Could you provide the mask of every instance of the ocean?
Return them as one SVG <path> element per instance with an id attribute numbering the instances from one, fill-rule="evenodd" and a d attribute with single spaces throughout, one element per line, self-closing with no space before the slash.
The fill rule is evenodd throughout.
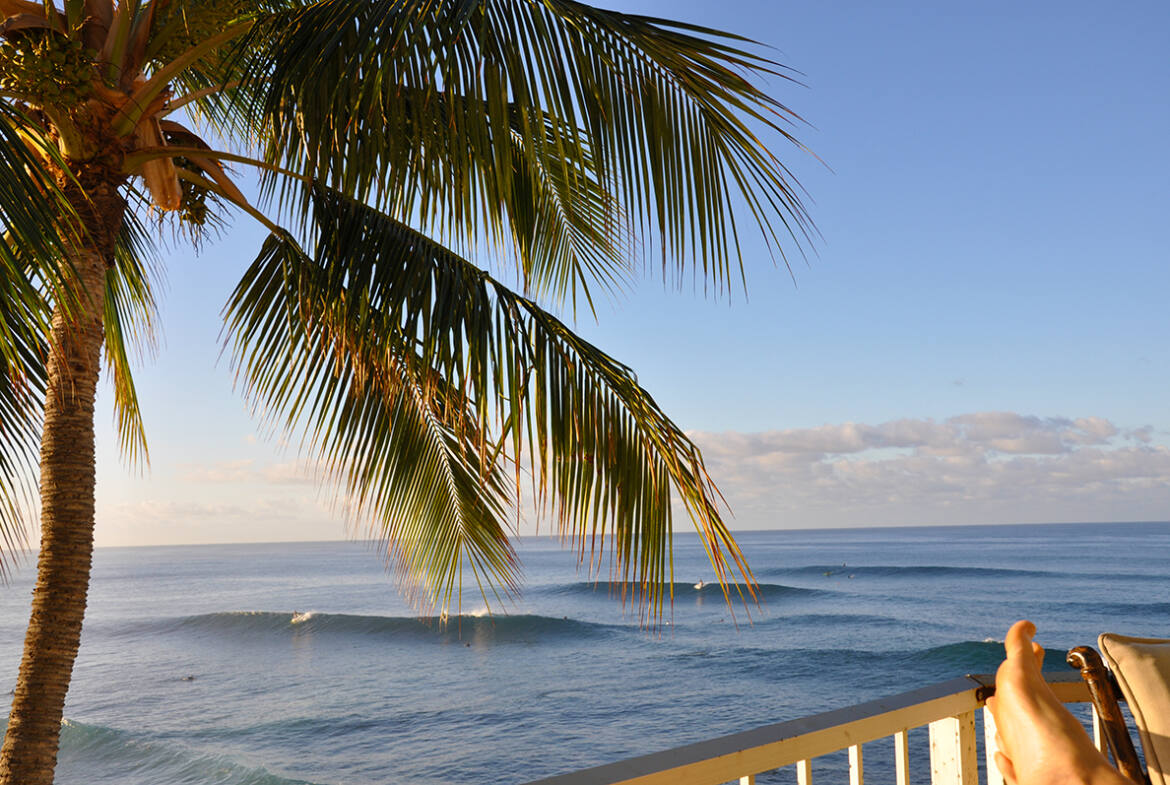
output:
<path id="1" fill-rule="evenodd" d="M 743 532 L 737 535 L 761 586 L 762 606 L 729 610 L 717 585 L 694 586 L 714 576 L 694 535 L 675 537 L 675 601 L 658 631 L 643 628 L 636 608 L 623 607 L 612 586 L 577 570 L 575 556 L 549 537 L 520 540 L 526 587 L 521 600 L 488 616 L 476 595 L 445 625 L 418 617 L 400 597 L 376 552 L 368 544 L 343 542 L 97 549 L 83 641 L 65 711 L 58 785 L 290 785 L 413 785 L 518 783 L 840 707 L 971 673 L 994 671 L 1002 656 L 1002 635 L 1016 618 L 1032 618 L 1049 653 L 1048 668 L 1064 669 L 1063 652 L 1108 630 L 1149 637 L 1170 635 L 1170 523 L 1141 523 Z M 30 562 L 0 592 L 0 694 L 15 684 L 34 570 Z M 889 764 L 867 747 L 867 774 Z M 760 777 L 760 783 L 795 781 L 790 771 Z"/>

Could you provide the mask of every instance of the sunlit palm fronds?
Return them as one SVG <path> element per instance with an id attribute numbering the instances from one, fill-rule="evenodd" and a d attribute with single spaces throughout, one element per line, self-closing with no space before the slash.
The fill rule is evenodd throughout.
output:
<path id="1" fill-rule="evenodd" d="M 55 179 L 45 166 L 46 159 L 60 160 L 56 149 L 39 128 L 19 109 L 7 101 L 0 101 L 0 230 L 3 234 L 0 244 L 0 260 L 10 278 L 16 275 L 11 265 L 30 263 L 43 264 L 44 279 L 51 280 L 57 273 L 54 260 L 60 258 L 67 245 L 76 240 L 77 227 L 74 212 L 58 187 Z"/>
<path id="2" fill-rule="evenodd" d="M 152 281 L 157 275 L 157 265 L 151 240 L 133 214 L 127 214 L 115 247 L 114 265 L 107 271 L 104 321 L 105 333 L 104 347 L 107 367 L 113 389 L 115 415 L 122 453 L 131 464 L 148 462 L 146 436 L 132 373 L 131 357 L 152 354 L 154 347 L 154 332 L 157 313 Z"/>
<path id="3" fill-rule="evenodd" d="M 486 2 L 410 0 L 334 0 L 279 14 L 252 31 L 271 58 L 251 61 L 245 80 L 253 100 L 240 108 L 268 142 L 268 159 L 352 196 L 368 200 L 399 218 L 420 215 L 472 242 L 482 233 L 501 234 L 508 221 L 503 206 L 512 190 L 511 167 L 493 166 L 471 177 L 475 164 L 443 153 L 472 150 L 482 160 L 508 161 L 513 142 L 530 163 L 556 161 L 563 183 L 585 174 L 601 184 L 626 213 L 609 215 L 605 227 L 634 226 L 641 235 L 651 231 L 678 276 L 694 264 L 717 287 L 727 286 L 738 262 L 738 234 L 731 202 L 741 198 L 768 240 L 779 250 L 782 237 L 803 246 L 810 228 L 795 180 L 760 139 L 763 131 L 791 139 L 786 125 L 796 117 L 753 83 L 752 78 L 784 75 L 778 65 L 738 48 L 745 42 L 717 31 L 599 10 L 561 0 Z"/>
<path id="4" fill-rule="evenodd" d="M 580 162 L 568 170 L 553 143 L 537 152 L 552 158 L 535 155 L 524 149 L 522 132 L 512 129 L 511 161 L 496 162 L 473 155 L 480 167 L 497 166 L 513 175 L 507 199 L 499 197 L 508 215 L 511 240 L 517 249 L 525 292 L 535 297 L 546 296 L 556 302 L 568 302 L 575 312 L 579 294 L 592 306 L 592 287 L 599 283 L 606 292 L 623 286 L 631 276 L 637 251 L 621 210 L 613 196 L 596 177 L 596 168 L 589 148 L 575 149 L 569 158 Z M 546 116 L 545 120 L 552 126 L 554 119 Z"/>
<path id="5" fill-rule="evenodd" d="M 0 379 L 0 579 L 11 566 L 11 560 L 26 544 L 32 521 L 29 516 L 35 508 L 36 468 L 39 462 L 38 449 L 45 382 L 46 343 L 49 305 L 39 291 L 26 280 L 24 265 L 10 264 L 5 260 L 0 276 Z"/>
<path id="6" fill-rule="evenodd" d="M 660 410 L 629 369 L 575 335 L 562 322 L 451 251 L 397 221 L 334 191 L 313 190 L 314 235 L 304 248 L 287 235 L 272 235 L 230 302 L 228 318 L 236 362 L 257 405 L 283 427 L 304 429 L 327 464 L 344 465 L 349 490 L 376 512 L 388 535 L 407 531 L 404 561 L 409 567 L 422 562 L 413 548 L 463 530 L 422 511 L 425 498 L 470 499 L 455 506 L 493 523 L 486 538 L 463 547 L 481 558 L 473 566 L 510 587 L 514 569 L 503 539 L 507 487 L 503 447 L 510 461 L 528 460 L 538 496 L 553 509 L 559 532 L 577 541 L 612 538 L 613 570 L 639 586 L 650 608 L 661 612 L 663 582 L 668 579 L 672 492 L 677 494 L 715 550 L 713 559 L 721 573 L 729 566 L 751 577 L 718 512 L 717 498 L 694 445 Z M 458 562 L 446 561 L 431 580 L 449 588 Z M 403 461 L 386 468 L 389 454 L 379 448 L 398 438 Z M 446 491 L 438 476 L 443 471 L 458 474 L 458 491 Z"/>
<path id="7" fill-rule="evenodd" d="M 388 330 L 385 319 L 362 290 L 338 289 L 290 236 L 273 234 L 233 295 L 229 318 L 237 361 L 245 376 L 248 393 L 271 419 L 290 431 L 299 426 L 328 469 L 347 489 L 354 512 L 371 514 L 378 522 L 375 534 L 386 541 L 412 591 L 422 591 L 425 606 L 447 605 L 460 579 L 460 563 L 465 559 L 475 575 L 499 580 L 508 591 L 516 588 L 517 563 L 501 524 L 510 491 L 501 463 L 483 449 L 483 435 L 460 392 L 422 362 L 413 344 L 397 330 Z"/>

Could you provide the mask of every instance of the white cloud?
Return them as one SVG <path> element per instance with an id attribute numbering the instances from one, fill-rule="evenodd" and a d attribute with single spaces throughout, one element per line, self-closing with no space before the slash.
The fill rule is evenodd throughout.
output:
<path id="1" fill-rule="evenodd" d="M 1118 434 L 1118 429 L 1106 419 L 1097 417 L 1089 417 L 1075 419 L 1072 424 L 1088 437 L 1096 440 L 1088 443 L 1104 443 Z"/>
<path id="2" fill-rule="evenodd" d="M 1170 449 L 1153 443 L 1150 427 L 1124 431 L 1102 417 L 1042 418 L 1007 412 L 984 412 L 960 415 L 943 421 L 902 419 L 874 425 L 852 423 L 753 434 L 696 432 L 691 435 L 704 451 L 710 472 L 731 505 L 737 525 L 753 528 L 916 523 L 977 523 L 1082 520 L 1137 520 L 1164 517 L 1170 506 Z"/>

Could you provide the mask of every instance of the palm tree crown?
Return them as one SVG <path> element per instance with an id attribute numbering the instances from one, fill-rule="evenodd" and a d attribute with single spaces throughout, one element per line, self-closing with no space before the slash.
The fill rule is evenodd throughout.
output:
<path id="1" fill-rule="evenodd" d="M 349 509 L 371 526 L 423 608 L 448 607 L 466 574 L 486 592 L 514 592 L 519 568 L 506 534 L 519 498 L 528 488 L 562 534 L 579 544 L 608 541 L 611 570 L 635 586 L 642 608 L 659 614 L 669 593 L 672 504 L 679 503 L 700 531 L 718 575 L 751 586 L 751 575 L 728 531 L 698 450 L 621 363 L 582 339 L 538 302 L 590 311 L 595 296 L 625 285 L 652 254 L 669 280 L 690 272 L 721 291 L 742 274 L 736 216 L 746 213 L 774 252 L 800 248 L 812 230 L 793 179 L 763 140 L 786 138 L 794 115 L 755 85 L 760 75 L 788 76 L 734 36 L 688 25 L 601 10 L 566 0 L 186 0 L 0 0 L 0 364 L 0 571 L 26 540 L 30 511 L 39 505 L 42 537 L 34 618 L 0 767 L 0 783 L 19 780 L 17 742 L 52 707 L 22 710 L 37 671 L 33 628 L 80 624 L 92 545 L 92 451 L 53 446 L 90 444 L 98 352 L 105 356 L 125 456 L 144 461 L 147 447 L 129 360 L 151 337 L 154 322 L 152 233 L 167 222 L 197 242 L 241 211 L 271 232 L 228 300 L 225 332 L 245 393 L 271 426 L 301 438 L 343 490 Z M 513 284 L 468 261 L 486 246 Z M 239 171 L 258 173 L 258 197 L 253 204 L 236 183 Z M 63 697 L 77 644 L 65 655 Z M 20 771 L 52 766 L 53 755 Z"/>

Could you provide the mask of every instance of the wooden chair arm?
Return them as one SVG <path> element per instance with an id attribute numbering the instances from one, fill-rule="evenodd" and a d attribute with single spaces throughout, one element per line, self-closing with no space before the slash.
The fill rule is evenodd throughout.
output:
<path id="1" fill-rule="evenodd" d="M 1140 762 L 1121 711 L 1116 684 L 1112 675 L 1106 667 L 1097 651 L 1087 646 L 1079 646 L 1070 650 L 1065 658 L 1068 664 L 1079 670 L 1090 693 L 1091 699 L 1104 728 L 1107 745 L 1120 772 L 1137 783 L 1151 783 Z"/>

